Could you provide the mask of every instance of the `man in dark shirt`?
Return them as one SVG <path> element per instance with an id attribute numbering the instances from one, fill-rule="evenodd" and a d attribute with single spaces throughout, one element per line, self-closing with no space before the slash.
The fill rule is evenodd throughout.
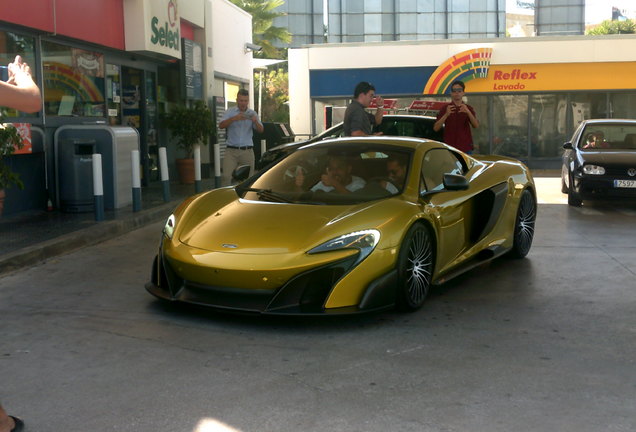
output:
<path id="1" fill-rule="evenodd" d="M 345 111 L 343 128 L 345 136 L 365 136 L 372 135 L 373 124 L 379 125 L 382 121 L 384 101 L 382 97 L 375 97 L 375 87 L 371 84 L 367 82 L 359 82 L 354 91 L 354 99 Z M 371 103 L 376 98 L 377 109 L 375 115 L 370 114 L 365 110 Z"/>
<path id="2" fill-rule="evenodd" d="M 466 153 L 472 153 L 473 149 L 473 145 L 471 127 L 475 128 L 479 128 L 479 122 L 476 117 L 473 107 L 463 102 L 465 87 L 463 82 L 458 80 L 451 83 L 451 102 L 441 108 L 437 116 L 437 120 L 433 127 L 435 131 L 438 131 L 444 126 L 443 138 L 445 143 L 454 147 Z"/>

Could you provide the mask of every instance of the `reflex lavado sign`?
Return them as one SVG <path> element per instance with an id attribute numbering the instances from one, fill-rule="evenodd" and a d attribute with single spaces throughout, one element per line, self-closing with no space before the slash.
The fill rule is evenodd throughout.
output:
<path id="1" fill-rule="evenodd" d="M 178 0 L 130 0 L 124 2 L 125 38 L 127 51 L 146 51 L 162 54 L 181 59 L 180 40 L 180 18 L 178 8 Z"/>

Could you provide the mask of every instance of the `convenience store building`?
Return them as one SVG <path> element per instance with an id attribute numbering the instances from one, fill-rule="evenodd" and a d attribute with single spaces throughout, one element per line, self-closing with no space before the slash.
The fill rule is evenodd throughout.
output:
<path id="1" fill-rule="evenodd" d="M 8 110 L 7 121 L 21 126 L 28 144 L 22 152 L 5 159 L 13 171 L 18 173 L 25 186 L 23 190 L 13 187 L 6 189 L 4 215 L 47 208 L 47 201 L 58 202 L 60 167 L 56 160 L 56 146 L 63 140 L 86 140 L 87 134 L 101 137 L 128 128 L 139 142 L 142 186 L 160 181 L 158 170 L 158 149 L 166 146 L 171 179 L 176 177 L 175 159 L 183 156 L 161 124 L 161 114 L 170 111 L 172 107 L 203 99 L 216 115 L 233 103 L 240 88 L 253 89 L 252 51 L 246 48 L 252 41 L 252 20 L 250 15 L 227 0 L 22 0 L 17 3 L 0 9 L 0 64 L 6 65 L 19 54 L 28 62 L 43 96 L 42 110 L 34 115 Z M 202 170 L 205 178 L 213 166 L 213 145 L 201 147 Z"/>

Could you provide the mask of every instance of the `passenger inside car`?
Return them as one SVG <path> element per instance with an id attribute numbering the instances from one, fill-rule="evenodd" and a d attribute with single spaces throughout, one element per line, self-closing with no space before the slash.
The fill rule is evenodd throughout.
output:
<path id="1" fill-rule="evenodd" d="M 388 158 L 386 163 L 387 179 L 382 181 L 380 185 L 392 194 L 396 194 L 403 188 L 406 177 L 407 169 L 406 160 L 397 156 L 393 155 Z"/>

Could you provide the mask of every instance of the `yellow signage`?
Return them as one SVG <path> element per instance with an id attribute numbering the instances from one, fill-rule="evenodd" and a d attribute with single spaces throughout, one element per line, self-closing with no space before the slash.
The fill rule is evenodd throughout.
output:
<path id="1" fill-rule="evenodd" d="M 514 65 L 490 65 L 487 77 L 471 80 L 466 91 L 473 93 L 492 93 L 527 92 L 583 90 L 607 90 L 631 88 L 633 80 L 636 75 L 636 62 L 607 62 L 601 63 L 524 64 Z"/>

